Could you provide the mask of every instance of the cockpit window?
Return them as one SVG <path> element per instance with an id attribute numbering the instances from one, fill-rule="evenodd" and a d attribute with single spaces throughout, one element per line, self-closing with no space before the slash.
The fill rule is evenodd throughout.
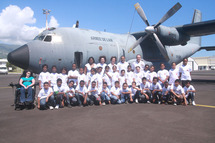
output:
<path id="1" fill-rule="evenodd" d="M 44 40 L 46 42 L 51 42 L 52 38 L 52 36 L 48 35 L 47 35 Z"/>
<path id="2" fill-rule="evenodd" d="M 35 37 L 34 40 L 38 40 L 43 41 L 43 40 L 45 36 L 46 35 L 39 35 Z"/>

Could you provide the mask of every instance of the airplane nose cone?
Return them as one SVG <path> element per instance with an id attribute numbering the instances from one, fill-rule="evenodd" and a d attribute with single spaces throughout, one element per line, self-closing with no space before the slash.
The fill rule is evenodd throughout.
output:
<path id="1" fill-rule="evenodd" d="M 8 54 L 7 58 L 10 63 L 21 68 L 26 69 L 29 67 L 29 49 L 27 45 L 26 44 L 13 51 Z"/>

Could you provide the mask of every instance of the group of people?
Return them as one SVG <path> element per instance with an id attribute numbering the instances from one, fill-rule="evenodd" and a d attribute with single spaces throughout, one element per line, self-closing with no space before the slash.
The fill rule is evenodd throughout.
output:
<path id="1" fill-rule="evenodd" d="M 168 72 L 165 68 L 165 64 L 160 62 L 160 69 L 156 74 L 154 65 L 150 66 L 144 63 L 141 59 L 141 55 L 136 55 L 136 61 L 130 64 L 126 61 L 125 56 L 121 56 L 120 62 L 116 64 L 117 58 L 115 57 L 111 57 L 110 64 L 106 65 L 106 56 L 100 56 L 98 65 L 96 64 L 94 58 L 90 57 L 84 68 L 77 69 L 76 64 L 72 64 L 72 69 L 68 72 L 66 68 L 62 68 L 61 73 L 57 73 L 57 66 L 52 66 L 51 73 L 48 72 L 48 65 L 42 65 L 42 71 L 39 75 L 39 88 L 40 90 L 38 96 L 38 108 L 42 110 L 48 108 L 52 110 L 53 109 L 63 108 L 65 106 L 69 107 L 76 106 L 102 105 L 111 104 L 144 103 L 171 104 L 176 105 L 181 104 L 185 105 L 190 104 L 195 105 L 194 97 L 196 92 L 194 87 L 191 84 L 191 67 L 187 64 L 188 60 L 187 58 L 183 59 L 183 65 L 176 69 L 176 63 L 172 63 L 172 67 Z M 21 104 L 32 101 L 31 86 L 36 82 L 30 75 L 30 71 L 26 71 L 26 77 L 20 78 L 21 92 L 20 100 Z M 25 99 L 25 90 L 28 90 L 28 95 Z M 29 82 L 29 78 L 31 78 L 31 82 Z M 181 81 L 183 85 L 180 85 Z"/>

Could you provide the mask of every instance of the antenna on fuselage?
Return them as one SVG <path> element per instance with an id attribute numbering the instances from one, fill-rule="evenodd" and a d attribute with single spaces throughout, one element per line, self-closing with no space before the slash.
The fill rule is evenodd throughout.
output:
<path id="1" fill-rule="evenodd" d="M 43 14 L 46 14 L 46 31 L 48 28 L 48 20 L 47 20 L 49 13 L 50 15 L 51 10 L 43 9 Z"/>

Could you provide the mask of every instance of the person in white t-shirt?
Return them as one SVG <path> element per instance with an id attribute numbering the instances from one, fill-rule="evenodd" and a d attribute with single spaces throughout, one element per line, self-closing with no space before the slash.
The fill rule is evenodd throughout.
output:
<path id="1" fill-rule="evenodd" d="M 171 88 L 171 87 L 167 81 L 164 82 L 164 87 L 162 89 L 162 98 L 161 96 L 162 99 L 165 103 L 167 105 L 171 95 L 171 90 L 170 92 Z"/>
<path id="2" fill-rule="evenodd" d="M 147 75 L 147 79 L 151 84 L 152 82 L 154 77 L 157 77 L 157 73 L 153 70 L 155 70 L 155 67 L 152 65 L 150 68 L 150 70 Z"/>
<path id="3" fill-rule="evenodd" d="M 134 72 L 133 74 L 131 65 L 128 65 L 127 69 L 127 73 L 126 74 L 128 87 L 131 88 L 132 86 L 133 79 L 134 77 Z"/>
<path id="4" fill-rule="evenodd" d="M 90 73 L 92 68 L 97 68 L 97 63 L 96 65 L 95 61 L 93 57 L 89 57 L 88 62 L 85 66 L 84 71 L 85 75 L 91 74 Z"/>
<path id="5" fill-rule="evenodd" d="M 101 90 L 100 88 L 100 91 L 99 91 L 102 102 L 102 105 L 106 105 L 107 103 L 110 104 L 111 104 L 110 99 L 110 91 L 108 87 L 107 86 L 107 82 L 103 82 L 103 86 Z"/>
<path id="6" fill-rule="evenodd" d="M 130 103 L 134 101 L 133 100 L 130 89 L 128 87 L 127 83 L 123 83 L 122 88 L 120 90 L 120 97 L 121 103 L 123 103 L 127 104 L 129 101 Z"/>
<path id="7" fill-rule="evenodd" d="M 81 80 L 79 84 L 76 88 L 75 90 L 76 98 L 77 98 L 79 107 L 82 107 L 84 105 L 88 105 L 86 104 L 90 101 L 87 95 L 88 90 L 87 89 L 85 85 L 83 84 L 85 83 L 84 80 Z M 90 103 L 92 103 L 91 101 Z"/>
<path id="8" fill-rule="evenodd" d="M 104 56 L 100 56 L 99 59 L 99 63 L 97 64 L 97 68 L 100 67 L 102 67 L 102 73 L 104 73 L 105 67 L 106 65 L 107 67 L 106 61 L 106 57 Z"/>
<path id="9" fill-rule="evenodd" d="M 65 86 L 66 88 L 68 81 L 67 68 L 65 67 L 63 67 L 61 71 L 62 71 L 59 75 L 58 77 L 62 80 L 62 86 Z"/>
<path id="10" fill-rule="evenodd" d="M 194 99 L 196 91 L 194 87 L 192 87 L 194 86 L 190 84 L 190 81 L 186 81 L 185 85 L 186 85 L 184 88 L 185 96 L 189 105 L 191 99 L 192 105 L 196 106 L 194 105 L 196 105 Z"/>
<path id="11" fill-rule="evenodd" d="M 67 107 L 69 107 L 70 108 L 72 104 L 74 106 L 78 104 L 77 101 L 77 99 L 75 95 L 74 81 L 72 80 L 71 80 L 66 88 L 67 88 L 66 93 L 66 103 Z"/>
<path id="12" fill-rule="evenodd" d="M 175 80 L 178 79 L 179 79 L 179 71 L 176 67 L 176 63 L 174 61 L 171 65 L 171 69 L 169 71 L 169 83 L 170 85 L 174 84 Z"/>
<path id="13" fill-rule="evenodd" d="M 75 63 L 73 63 L 72 66 L 72 71 L 71 69 L 68 73 L 68 81 L 69 83 L 72 79 L 74 82 L 74 87 L 76 87 L 78 83 L 78 79 L 77 81 L 79 73 L 76 68 L 77 67 Z"/>
<path id="14" fill-rule="evenodd" d="M 121 56 L 121 60 L 117 65 L 117 70 L 120 74 L 122 69 L 123 70 L 124 69 L 127 73 L 127 68 L 129 64 L 130 63 L 126 62 L 125 56 Z"/>
<path id="15" fill-rule="evenodd" d="M 66 93 L 67 92 L 67 88 L 66 87 L 68 86 L 63 86 L 62 81 L 60 78 L 58 79 L 57 80 L 57 85 L 56 85 L 53 87 L 55 99 L 56 99 L 56 104 L 55 109 L 58 109 L 59 107 L 62 108 L 64 107 L 64 98 L 66 98 L 65 92 Z"/>
<path id="16" fill-rule="evenodd" d="M 104 72 L 102 72 L 102 67 L 98 67 L 96 77 L 97 75 L 97 82 L 96 80 L 97 84 L 97 88 L 99 89 L 102 88 L 103 84 L 103 78 Z"/>
<path id="17" fill-rule="evenodd" d="M 96 69 L 92 68 L 91 70 L 91 74 L 88 75 L 88 82 L 87 87 L 91 86 L 91 85 L 93 81 L 97 82 L 97 78 Z"/>
<path id="18" fill-rule="evenodd" d="M 143 71 L 145 64 L 142 60 L 141 62 L 141 56 L 142 55 L 138 54 L 136 56 L 136 61 L 132 63 L 132 68 L 135 73 L 136 71 L 136 67 L 139 66 L 141 71 Z"/>
<path id="19" fill-rule="evenodd" d="M 116 86 L 115 85 L 115 82 L 118 81 L 119 81 L 119 72 L 117 72 L 117 67 L 115 66 L 113 66 L 113 72 L 111 74 L 112 83 L 112 87 Z"/>
<path id="20" fill-rule="evenodd" d="M 53 110 L 54 102 L 54 98 L 53 91 L 51 87 L 49 87 L 49 83 L 48 82 L 44 82 L 43 87 L 39 92 L 38 97 L 38 109 L 43 110 L 48 109 L 45 107 L 49 106 L 49 109 Z"/>
<path id="21" fill-rule="evenodd" d="M 52 72 L 50 74 L 50 79 L 51 87 L 53 88 L 57 83 L 57 79 L 59 78 L 59 74 L 57 72 L 57 68 L 54 64 L 54 66 L 52 66 Z"/>
<path id="22" fill-rule="evenodd" d="M 81 80 L 84 80 L 85 81 L 85 85 L 86 87 L 88 82 L 88 78 L 84 73 L 84 69 L 83 68 L 79 68 L 79 72 L 77 81 L 79 81 L 77 83 L 79 84 Z"/>
<path id="23" fill-rule="evenodd" d="M 146 76 L 145 75 L 144 72 L 141 71 L 139 66 L 136 67 L 136 72 L 134 72 L 133 81 L 135 81 L 137 86 L 139 87 L 142 82 L 142 78 Z"/>
<path id="24" fill-rule="evenodd" d="M 140 90 L 136 85 L 136 83 L 134 80 L 132 83 L 132 87 L 130 88 L 131 94 L 133 101 L 134 102 L 135 100 L 135 103 L 139 104 L 137 103 L 139 103 L 138 98 L 139 100 Z"/>
<path id="25" fill-rule="evenodd" d="M 112 75 L 110 71 L 109 73 L 110 69 L 109 71 L 109 66 L 106 66 L 105 69 L 103 77 L 103 83 L 106 82 L 109 89 L 111 89 L 112 79 Z M 104 86 L 104 85 L 103 84 L 103 86 Z"/>
<path id="26" fill-rule="evenodd" d="M 116 63 L 117 59 L 116 56 L 112 56 L 110 60 L 111 61 L 109 65 L 108 63 L 109 68 L 109 72 L 110 72 L 114 71 L 112 69 L 115 64 L 116 67 Z"/>
<path id="27" fill-rule="evenodd" d="M 126 83 L 127 83 L 127 78 L 125 74 L 125 70 L 123 69 L 122 71 L 121 69 L 121 73 L 119 77 L 120 88 L 122 88 L 123 84 Z"/>
<path id="28" fill-rule="evenodd" d="M 180 75 L 179 76 L 182 82 L 182 87 L 186 86 L 185 85 L 185 83 L 187 80 L 191 81 L 191 74 L 192 70 L 191 66 L 186 63 L 188 63 L 188 59 L 186 58 L 184 58 L 183 61 L 183 65 L 179 67 L 179 73 Z"/>
<path id="29" fill-rule="evenodd" d="M 96 87 L 96 83 L 94 80 L 91 85 L 91 86 L 88 87 L 88 97 L 90 101 L 91 103 L 92 101 L 92 105 L 94 103 L 96 105 L 101 105 L 101 97 L 100 99 L 98 88 Z"/>
<path id="30" fill-rule="evenodd" d="M 161 105 L 161 100 L 162 102 L 161 98 L 162 92 L 162 88 L 159 82 L 158 83 L 158 79 L 159 78 L 155 77 L 154 76 L 153 81 L 151 84 L 150 88 L 153 98 L 153 102 L 154 104 L 157 99 L 159 105 L 160 103 Z"/>
<path id="31" fill-rule="evenodd" d="M 177 102 L 181 102 L 185 105 L 187 105 L 186 98 L 184 93 L 184 89 L 181 87 L 179 79 L 176 79 L 174 84 L 172 84 L 171 88 L 171 92 L 173 95 L 174 104 L 176 107 L 177 103 Z"/>
<path id="32" fill-rule="evenodd" d="M 110 93 L 111 91 L 111 97 L 110 95 L 111 101 L 111 103 L 114 104 L 121 104 L 120 95 L 119 81 L 115 81 L 115 85 L 111 88 Z"/>
<path id="33" fill-rule="evenodd" d="M 140 85 L 141 94 L 139 96 L 139 102 L 143 102 L 141 103 L 146 102 L 149 104 L 152 102 L 150 102 L 152 99 L 152 97 L 150 89 L 150 83 L 148 82 L 147 81 L 146 77 L 144 77 L 140 80 L 142 80 L 142 83 Z"/>
<path id="34" fill-rule="evenodd" d="M 165 82 L 168 81 L 169 77 L 169 73 L 165 68 L 165 64 L 163 63 L 160 64 L 160 69 L 157 73 L 157 76 L 159 80 L 159 82 L 163 88 Z"/>
<path id="35" fill-rule="evenodd" d="M 143 71 L 145 74 L 147 78 L 147 74 L 149 73 L 149 66 L 150 65 L 146 64 L 143 70 Z"/>
<path id="36" fill-rule="evenodd" d="M 42 67 L 42 71 L 39 75 L 39 79 L 38 77 L 39 83 L 39 89 L 42 89 L 45 82 L 48 82 L 50 87 L 50 73 L 48 71 L 48 65 L 44 64 Z"/>

